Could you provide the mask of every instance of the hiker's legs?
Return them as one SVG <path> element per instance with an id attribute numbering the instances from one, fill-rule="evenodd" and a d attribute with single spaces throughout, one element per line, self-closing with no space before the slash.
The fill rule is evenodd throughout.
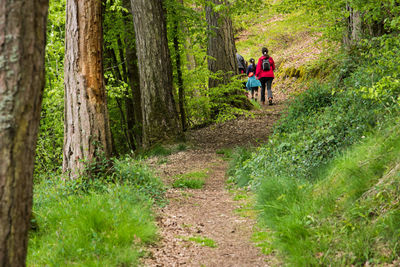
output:
<path id="1" fill-rule="evenodd" d="M 261 83 L 261 97 L 260 101 L 264 103 L 265 101 L 265 90 L 267 78 L 263 77 L 262 77 L 259 79 Z"/>
<path id="2" fill-rule="evenodd" d="M 266 82 L 267 88 L 268 99 L 272 99 L 273 98 L 272 89 L 271 91 L 272 85 L 272 83 L 274 78 L 267 78 Z"/>
<path id="3" fill-rule="evenodd" d="M 257 89 L 257 87 L 251 87 L 251 94 L 253 98 L 254 96 L 254 94 Z"/>

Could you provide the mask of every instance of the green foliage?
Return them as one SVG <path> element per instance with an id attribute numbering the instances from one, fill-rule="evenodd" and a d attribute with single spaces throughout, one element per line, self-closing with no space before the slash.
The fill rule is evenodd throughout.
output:
<path id="1" fill-rule="evenodd" d="M 29 245 L 28 260 L 28 265 L 40 265 L 59 266 L 68 265 L 95 266 L 100 261 L 107 266 L 138 265 L 138 258 L 144 255 L 143 246 L 156 240 L 156 228 L 151 211 L 152 204 L 164 204 L 163 196 L 166 189 L 161 181 L 143 164 L 130 158 L 115 159 L 112 172 L 100 174 L 94 178 L 81 177 L 75 180 L 62 180 L 56 174 L 54 178 L 44 179 L 35 185 L 34 190 L 33 223 L 36 229 L 31 232 Z"/>
<path id="2" fill-rule="evenodd" d="M 331 70 L 334 80 L 327 83 L 319 81 L 309 83 L 309 89 L 291 100 L 288 110 L 276 127 L 268 145 L 263 146 L 250 156 L 242 152 L 242 158 L 238 157 L 232 162 L 233 167 L 230 171 L 231 180 L 241 185 L 250 183 L 257 193 L 261 222 L 272 232 L 267 238 L 259 233 L 257 241 L 265 252 L 279 251 L 289 266 L 338 266 L 391 263 L 399 258 L 398 241 L 399 224 L 394 222 L 398 217 L 397 208 L 399 173 L 398 167 L 399 157 L 399 127 L 386 128 L 383 122 L 398 115 L 399 77 L 399 43 L 397 34 L 390 34 L 367 40 L 359 46 L 333 58 L 337 62 Z M 376 128 L 381 129 L 366 139 L 369 132 Z M 376 4 L 368 1 L 372 5 Z"/>
<path id="3" fill-rule="evenodd" d="M 182 188 L 195 189 L 199 189 L 203 188 L 205 181 L 201 179 L 196 179 L 184 178 L 183 177 L 176 179 L 172 184 L 172 186 L 175 188 Z"/>
<path id="4" fill-rule="evenodd" d="M 125 183 L 132 187 L 136 191 L 161 204 L 163 203 L 163 197 L 166 189 L 161 180 L 157 177 L 154 174 L 143 162 L 133 160 L 132 158 L 127 157 L 124 159 L 114 159 L 114 172 L 112 178 L 115 182 L 121 183 Z"/>
<path id="5" fill-rule="evenodd" d="M 103 61 L 107 95 L 107 102 L 109 114 L 110 124 L 116 154 L 117 153 L 128 153 L 135 148 L 135 140 L 132 141 L 128 139 L 128 134 L 132 135 L 140 131 L 140 125 L 137 125 L 128 127 L 127 122 L 129 118 L 133 114 L 128 114 L 128 107 L 132 100 L 132 91 L 137 88 L 130 88 L 128 83 L 130 78 L 127 68 L 126 60 L 132 60 L 127 58 L 126 53 L 127 48 L 134 48 L 135 42 L 133 23 L 133 19 L 130 11 L 123 6 L 122 0 L 112 1 L 108 0 L 104 2 L 104 19 L 103 26 L 104 50 Z"/>
<path id="6" fill-rule="evenodd" d="M 47 32 L 46 55 L 45 54 L 46 83 L 43 95 L 42 108 L 39 132 L 36 151 L 35 174 L 38 175 L 58 171 L 59 174 L 62 161 L 63 131 L 64 133 L 63 120 L 64 102 L 63 98 L 64 94 L 64 57 L 65 21 L 65 0 L 51 2 L 49 9 Z"/>
<path id="7" fill-rule="evenodd" d="M 175 188 L 182 188 L 199 189 L 203 188 L 204 184 L 205 184 L 205 180 L 208 176 L 208 171 L 206 168 L 206 170 L 195 172 L 191 172 L 180 175 L 177 178 L 171 185 Z"/>
<path id="8" fill-rule="evenodd" d="M 297 14 L 298 17 L 309 22 L 309 24 L 323 32 L 325 37 L 333 41 L 342 41 L 343 35 L 348 35 L 348 20 L 350 13 L 346 6 L 350 7 L 356 12 L 361 14 L 362 29 L 363 35 L 367 37 L 371 36 L 381 35 L 387 32 L 397 31 L 399 28 L 399 21 L 400 9 L 398 0 L 386 0 L 382 1 L 366 0 L 340 0 L 336 1 L 324 0 L 280 0 L 272 2 L 270 9 L 274 12 L 280 14 Z"/>
<path id="9" fill-rule="evenodd" d="M 400 60 L 400 42 L 397 35 L 385 35 L 364 43 L 366 44 L 361 48 L 369 52 L 362 55 L 364 60 L 369 62 L 369 64 L 361 67 L 355 75 L 364 75 L 363 83 L 359 83 L 357 87 L 363 94 L 365 98 L 373 99 L 378 101 L 388 107 L 392 106 L 394 104 L 399 104 L 399 99 L 400 87 L 399 83 L 400 75 L 400 68 L 399 64 Z"/>
<path id="10" fill-rule="evenodd" d="M 157 144 L 150 149 L 142 154 L 143 155 L 146 157 L 163 156 L 167 156 L 172 154 L 173 153 L 172 149 L 166 147 L 160 144 Z"/>
<path id="11" fill-rule="evenodd" d="M 399 164 L 400 144 L 400 131 L 398 126 L 390 127 L 372 135 L 364 141 L 333 161 L 316 183 L 311 183 L 306 180 L 289 178 L 282 176 L 265 179 L 259 190 L 259 204 L 263 213 L 261 217 L 263 221 L 272 231 L 272 240 L 266 240 L 265 246 L 271 248 L 278 248 L 285 257 L 285 261 L 290 265 L 297 266 L 345 266 L 349 265 L 362 266 L 367 262 L 374 264 L 390 263 L 398 259 L 399 247 L 398 202 L 400 178 Z"/>
<path id="12" fill-rule="evenodd" d="M 337 152 L 362 139 L 362 135 L 376 125 L 377 121 L 383 116 L 383 107 L 370 100 L 366 100 L 354 92 L 344 92 L 333 95 L 328 92 L 327 87 L 315 84 L 313 88 L 305 92 L 294 100 L 290 106 L 286 115 L 275 128 L 275 132 L 268 144 L 260 148 L 257 153 L 250 157 L 246 153 L 234 163 L 235 169 L 229 173 L 242 186 L 250 182 L 255 186 L 269 177 L 292 177 L 304 179 L 313 179 L 318 173 L 319 168 L 327 163 Z"/>
<path id="13" fill-rule="evenodd" d="M 229 165 L 227 173 L 228 175 L 231 179 L 230 180 L 232 181 L 240 187 L 242 187 L 248 184 L 250 180 L 250 177 L 248 171 L 245 166 L 246 166 L 247 162 L 252 159 L 253 153 L 252 155 L 253 150 L 251 149 L 238 147 L 231 153 L 230 158 L 231 159 Z"/>
<path id="14" fill-rule="evenodd" d="M 159 143 L 146 150 L 138 150 L 136 154 L 136 158 L 148 158 L 155 157 L 164 158 L 170 155 L 178 152 L 183 151 L 188 149 L 188 145 L 185 143 L 179 143 L 174 145 L 160 144 Z"/>
<path id="15" fill-rule="evenodd" d="M 211 118 L 218 123 L 219 122 L 223 122 L 234 119 L 238 116 L 243 115 L 248 116 L 251 114 L 245 111 L 252 109 L 252 105 L 245 94 L 245 90 L 240 88 L 244 87 L 243 86 L 240 76 L 232 78 L 230 83 L 226 85 L 222 84 L 214 88 L 210 88 L 210 92 L 209 94 L 210 100 Z"/>
<path id="16" fill-rule="evenodd" d="M 334 96 L 332 94 L 330 86 L 326 84 L 319 85 L 316 81 L 308 90 L 301 94 L 294 97 L 291 102 L 286 116 L 281 120 L 281 124 L 277 126 L 276 131 L 281 132 L 292 129 L 298 125 L 297 119 L 306 118 L 315 114 L 322 110 L 323 108 L 331 106 L 334 100 Z"/>
<path id="17" fill-rule="evenodd" d="M 265 11 L 267 7 L 266 1 L 262 0 L 244 0 L 240 1 L 232 1 L 232 2 L 229 8 L 230 14 L 233 19 L 234 27 L 234 32 L 238 32 L 239 30 L 243 30 L 248 28 L 248 23 L 256 23 L 258 22 L 256 18 L 261 15 L 260 13 Z"/>
<path id="18" fill-rule="evenodd" d="M 228 161 L 231 160 L 232 157 L 234 152 L 231 148 L 224 148 L 216 150 L 216 154 L 221 155 L 223 159 L 224 160 Z"/>
<path id="19" fill-rule="evenodd" d="M 217 247 L 217 243 L 213 240 L 209 238 L 205 237 L 197 236 L 195 237 L 190 237 L 186 239 L 189 241 L 191 241 L 200 244 L 202 246 L 210 247 L 211 248 L 215 248 Z"/>

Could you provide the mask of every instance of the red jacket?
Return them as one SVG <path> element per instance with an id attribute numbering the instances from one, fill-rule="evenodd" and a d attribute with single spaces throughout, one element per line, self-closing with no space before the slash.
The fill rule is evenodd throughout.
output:
<path id="1" fill-rule="evenodd" d="M 257 78 L 266 77 L 270 77 L 274 78 L 274 75 L 275 65 L 274 61 L 272 57 L 269 57 L 270 66 L 271 66 L 270 70 L 268 71 L 263 71 L 262 68 L 262 61 L 267 57 L 263 56 L 259 58 L 258 63 L 256 69 L 256 74 Z"/>

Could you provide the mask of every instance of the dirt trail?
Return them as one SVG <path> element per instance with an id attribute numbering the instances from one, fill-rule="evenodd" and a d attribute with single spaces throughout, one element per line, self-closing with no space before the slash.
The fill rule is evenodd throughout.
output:
<path id="1" fill-rule="evenodd" d="M 254 111 L 254 118 L 242 118 L 232 121 L 189 132 L 187 136 L 189 142 L 193 144 L 195 148 L 180 152 L 169 156 L 164 164 L 157 164 L 157 159 L 153 159 L 149 164 L 159 170 L 161 176 L 167 184 L 171 183 L 176 175 L 197 171 L 206 170 L 208 175 L 205 185 L 202 189 L 169 189 L 167 194 L 170 204 L 158 211 L 158 224 L 160 229 L 161 241 L 154 247 L 150 248 L 150 257 L 146 259 L 143 266 L 270 266 L 270 259 L 261 253 L 251 240 L 255 220 L 249 217 L 240 216 L 235 210 L 241 207 L 242 203 L 234 200 L 226 188 L 226 178 L 227 163 L 216 153 L 218 149 L 250 145 L 258 145 L 262 142 L 266 142 L 272 127 L 284 106 L 284 97 L 277 94 L 275 98 L 275 106 L 264 106 L 262 110 Z M 192 237 L 208 238 L 215 241 L 216 247 L 203 246 L 193 241 L 188 240 Z"/>

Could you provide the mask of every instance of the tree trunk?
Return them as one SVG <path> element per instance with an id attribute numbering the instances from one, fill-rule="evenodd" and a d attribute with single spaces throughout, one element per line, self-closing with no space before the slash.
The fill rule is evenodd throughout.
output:
<path id="1" fill-rule="evenodd" d="M 185 100 L 185 92 L 183 83 L 182 70 L 181 57 L 181 53 L 179 37 L 179 23 L 178 19 L 175 8 L 172 13 L 173 17 L 173 41 L 175 53 L 175 62 L 177 73 L 178 94 L 179 104 L 179 109 L 181 121 L 181 124 L 183 131 L 186 131 L 187 126 L 186 123 Z"/>
<path id="2" fill-rule="evenodd" d="M 125 16 L 125 30 L 131 34 L 131 36 L 127 35 L 125 40 L 126 52 L 125 50 L 126 56 L 127 72 L 129 83 L 132 93 L 132 97 L 129 101 L 128 97 L 126 100 L 127 120 L 129 130 L 133 132 L 136 147 L 140 147 L 142 144 L 142 122 L 143 120 L 141 104 L 141 98 L 140 79 L 138 65 L 138 61 L 136 51 L 135 36 L 131 16 Z M 130 0 L 123 0 L 123 6 L 131 12 L 131 5 Z"/>
<path id="3" fill-rule="evenodd" d="M 124 134 L 126 143 L 130 150 L 134 150 L 135 147 L 132 132 L 129 128 L 127 122 L 128 117 L 125 117 L 125 113 L 122 107 L 121 101 L 124 100 L 126 103 L 126 98 L 128 98 L 130 94 L 126 93 L 122 98 L 115 97 L 120 114 L 121 122 L 121 129 Z M 125 77 L 123 77 L 120 71 L 119 64 L 116 54 L 114 49 L 105 47 L 105 54 L 109 61 L 108 66 L 106 63 L 106 68 L 110 68 L 115 78 L 119 81 L 125 81 Z M 124 66 L 122 66 L 122 72 L 125 73 L 124 70 Z M 120 55 L 120 57 L 123 61 L 123 55 Z M 106 78 L 106 85 L 108 85 Z M 113 149 L 115 154 L 117 152 Z"/>
<path id="4" fill-rule="evenodd" d="M 12 266 L 16 267 L 25 266 L 32 202 L 32 195 L 34 160 L 35 150 L 40 114 L 42 95 L 44 86 L 45 42 L 48 0 L 0 0 L 0 7 L 0 204 L 0 267 Z"/>
<path id="5" fill-rule="evenodd" d="M 139 65 L 141 95 L 143 119 L 143 145 L 147 147 L 155 143 L 165 140 L 175 139 L 181 137 L 182 133 L 173 96 L 173 88 L 172 67 L 168 45 L 166 30 L 166 21 L 161 0 L 131 0 L 132 11 L 136 36 L 136 46 Z"/>
<path id="6" fill-rule="evenodd" d="M 349 14 L 349 16 L 347 19 L 347 30 L 345 34 L 343 42 L 346 47 L 349 47 L 357 43 L 361 40 L 362 34 L 362 17 L 359 11 L 357 11 L 351 7 L 350 3 L 346 3 L 346 9 Z"/>
<path id="7" fill-rule="evenodd" d="M 215 12 L 210 4 L 206 7 L 206 17 L 208 24 L 208 28 L 211 33 L 209 36 L 207 53 L 210 58 L 208 60 L 208 68 L 212 73 L 216 73 L 218 71 L 222 71 L 222 78 L 221 80 L 209 78 L 209 85 L 210 88 L 218 86 L 220 84 L 225 84 L 229 83 L 230 79 L 233 75 L 238 74 L 238 70 L 236 56 L 235 58 L 236 50 L 233 32 L 232 23 L 227 10 L 220 13 Z M 211 2 L 215 5 L 223 5 L 227 6 L 228 4 L 226 0 L 212 0 Z"/>
<path id="8" fill-rule="evenodd" d="M 83 172 L 87 163 L 95 163 L 101 153 L 108 158 L 112 153 L 112 145 L 104 82 L 102 62 L 102 24 L 101 1 L 95 0 L 78 1 L 74 0 L 67 0 L 66 15 L 66 40 L 65 63 L 65 107 L 63 172 L 70 171 L 70 178 L 75 178 Z"/>

